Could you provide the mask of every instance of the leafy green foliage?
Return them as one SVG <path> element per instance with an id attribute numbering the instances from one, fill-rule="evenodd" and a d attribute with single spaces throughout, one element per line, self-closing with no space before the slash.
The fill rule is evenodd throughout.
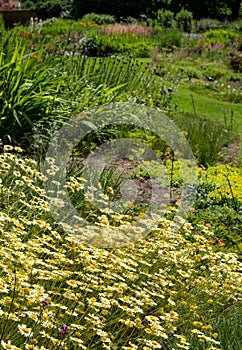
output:
<path id="1" fill-rule="evenodd" d="M 85 37 L 80 40 L 78 44 L 78 51 L 80 55 L 83 55 L 91 57 L 95 57 L 100 56 L 98 42 L 96 35 L 95 37 L 87 38 L 85 38 Z"/>
<path id="2" fill-rule="evenodd" d="M 145 38 L 139 38 L 138 35 L 133 34 L 132 36 L 124 34 L 107 35 L 98 33 L 82 39 L 80 40 L 76 49 L 82 55 L 86 55 L 92 57 L 103 57 L 117 54 L 134 58 L 147 58 L 150 56 L 150 52 L 154 47 L 154 43 L 151 39 Z"/>
<path id="3" fill-rule="evenodd" d="M 189 0 L 185 0 L 178 2 L 174 0 L 171 3 L 170 8 L 175 12 L 179 12 L 181 6 L 188 10 L 192 12 L 195 19 L 207 18 L 211 18 L 224 19 L 229 17 L 236 20 L 239 16 L 240 4 L 240 0 L 216 0 L 212 1 L 206 0 L 201 0 L 203 1 L 197 0 L 193 1 Z"/>
<path id="4" fill-rule="evenodd" d="M 177 13 L 176 17 L 177 27 L 181 30 L 187 33 L 191 33 L 193 28 L 193 16 L 192 12 L 188 11 L 184 9 L 183 9 L 178 13 Z"/>
<path id="5" fill-rule="evenodd" d="M 214 29 L 206 32 L 205 35 L 204 39 L 201 39 L 201 41 L 203 41 L 209 44 L 214 44 L 218 43 L 221 45 L 227 45 L 230 43 L 236 42 L 239 38 L 239 34 L 236 31 L 228 29 Z"/>
<path id="6" fill-rule="evenodd" d="M 54 117 L 58 108 L 62 105 L 63 101 L 59 96 L 59 89 L 61 82 L 59 77 L 53 78 L 50 73 L 53 72 L 53 67 L 46 68 L 42 66 L 40 57 L 36 55 L 26 54 L 25 50 L 25 46 L 18 42 L 15 42 L 15 48 L 11 57 L 7 54 L 11 39 L 9 36 L 3 44 L 3 53 L 0 59 L 0 70 L 1 74 L 0 83 L 0 107 L 1 111 L 0 115 L 1 137 L 4 141 L 15 142 L 26 139 L 26 136 L 31 130 L 33 123 L 43 118 Z"/>
<path id="7" fill-rule="evenodd" d="M 234 54 L 230 59 L 230 64 L 234 72 L 238 73 L 242 73 L 242 56 L 238 54 Z"/>
<path id="8" fill-rule="evenodd" d="M 142 15 L 146 15 L 153 18 L 157 17 L 157 12 L 161 9 L 172 11 L 177 14 L 182 8 L 192 12 L 195 19 L 208 18 L 216 18 L 220 19 L 231 18 L 234 20 L 239 17 L 240 4 L 240 0 L 216 0 L 212 1 L 206 0 L 199 1 L 183 0 L 179 2 L 175 0 L 154 0 L 150 1 L 146 0 L 135 0 L 131 2 L 117 0 L 113 0 L 111 4 L 106 0 L 74 0 L 70 1 L 66 0 L 50 0 L 46 1 L 42 0 L 26 0 L 21 3 L 24 8 L 29 8 L 35 10 L 43 19 L 60 16 L 67 17 L 71 15 L 75 18 L 81 18 L 86 14 L 93 12 L 100 14 L 105 13 L 124 19 L 129 17 L 138 18 Z"/>
<path id="9" fill-rule="evenodd" d="M 215 29 L 219 28 L 222 24 L 219 20 L 215 19 L 207 18 L 201 18 L 200 20 L 196 21 L 195 26 L 196 24 L 196 31 L 200 32 L 204 32 L 209 30 L 211 29 Z"/>
<path id="10" fill-rule="evenodd" d="M 162 28 L 163 29 L 157 29 L 155 36 L 155 40 L 160 51 L 161 50 L 165 48 L 166 48 L 170 50 L 181 46 L 182 40 L 182 34 L 179 30 L 170 28 L 166 29 Z"/>
<path id="11" fill-rule="evenodd" d="M 193 27 L 193 16 L 192 12 L 183 9 L 175 15 L 176 14 L 171 11 L 163 8 L 157 11 L 157 23 L 161 26 L 165 28 L 174 28 L 175 26 L 180 30 L 184 32 L 190 33 L 192 31 Z"/>
<path id="12" fill-rule="evenodd" d="M 167 28 L 174 28 L 175 25 L 174 14 L 172 11 L 166 10 L 162 8 L 163 9 L 158 10 L 157 13 L 157 21 L 160 26 Z"/>
<path id="13" fill-rule="evenodd" d="M 99 25 L 112 24 L 116 23 L 114 22 L 116 21 L 114 16 L 107 14 L 97 14 L 92 12 L 84 15 L 81 20 L 84 22 L 94 22 L 98 24 Z"/>
<path id="14" fill-rule="evenodd" d="M 30 47 L 13 37 L 8 37 L 3 46 L 6 54 L 1 55 L 0 103 L 2 108 L 1 117 L 1 137 L 4 142 L 26 143 L 28 138 L 32 139 L 31 132 L 34 128 L 40 132 L 40 136 L 47 135 L 46 130 L 50 127 L 49 122 L 51 121 L 55 124 L 55 128 L 59 126 L 74 113 L 79 112 L 84 109 L 106 103 L 115 99 L 123 101 L 133 101 L 160 106 L 168 104 L 167 96 L 161 79 L 151 74 L 147 64 L 127 58 L 110 57 L 104 60 L 97 58 L 90 58 L 83 56 L 67 55 L 58 56 L 57 51 L 51 52 L 48 44 L 47 51 L 43 50 L 35 53 L 29 53 Z M 91 54 L 90 49 L 91 41 L 87 42 L 86 51 L 81 54 Z M 40 145 L 39 141 L 46 138 L 39 137 L 34 143 Z M 10 54 L 15 39 L 15 45 L 14 54 Z M 159 93 L 159 100 L 156 98 Z M 41 145 L 46 144 L 46 140 Z"/>
<path id="15" fill-rule="evenodd" d="M 208 168 L 208 172 L 200 171 L 205 174 L 199 178 L 199 183 L 197 189 L 197 196 L 193 211 L 188 218 L 197 228 L 199 231 L 199 225 L 204 224 L 209 225 L 215 234 L 217 240 L 216 244 L 222 249 L 233 249 L 242 251 L 241 225 L 242 223 L 241 209 L 242 205 L 240 189 L 241 187 L 240 175 L 241 171 L 237 168 L 221 166 L 221 167 L 218 166 L 213 168 Z"/>
<path id="16" fill-rule="evenodd" d="M 43 19 L 55 17 L 59 17 L 64 13 L 69 13 L 71 9 L 72 5 L 72 1 L 64 0 L 28 0 L 22 2 L 22 8 L 30 9 L 36 12 L 38 16 L 39 17 Z"/>

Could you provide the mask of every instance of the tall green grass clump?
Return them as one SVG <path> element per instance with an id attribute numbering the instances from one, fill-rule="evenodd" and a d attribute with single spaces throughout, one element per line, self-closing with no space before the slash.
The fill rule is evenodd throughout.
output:
<path id="1" fill-rule="evenodd" d="M 27 51 L 24 44 L 19 41 L 15 41 L 10 34 L 3 43 L 2 48 L 2 53 L 0 59 L 0 116 L 1 138 L 6 142 L 23 142 L 32 127 L 34 122 L 44 118 L 52 118 L 58 114 L 57 110 L 64 103 L 60 97 L 58 89 L 64 83 L 60 77 L 54 74 L 58 71 L 52 66 L 47 68 L 43 63 L 41 57 L 41 53 L 36 54 L 32 54 Z"/>
<path id="2" fill-rule="evenodd" d="M 210 121 L 204 118 L 200 118 L 194 115 L 186 113 L 173 114 L 172 117 L 181 130 L 185 131 L 188 140 L 190 145 L 199 165 L 207 166 L 216 164 L 217 161 L 221 155 L 222 147 L 226 145 L 233 137 L 233 133 L 228 132 L 228 130 L 222 124 Z"/>

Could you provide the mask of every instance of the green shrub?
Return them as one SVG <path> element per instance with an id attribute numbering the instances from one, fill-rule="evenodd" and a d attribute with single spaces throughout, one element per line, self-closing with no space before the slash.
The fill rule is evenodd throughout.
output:
<path id="1" fill-rule="evenodd" d="M 197 79 L 201 79 L 202 78 L 202 74 L 200 70 L 193 66 L 189 67 L 185 67 L 183 68 L 183 72 L 188 78 L 190 80 L 193 78 Z"/>
<path id="2" fill-rule="evenodd" d="M 174 28 L 175 25 L 174 14 L 173 12 L 168 10 L 162 9 L 161 9 L 157 11 L 157 20 L 159 25 L 165 28 Z"/>
<path id="3" fill-rule="evenodd" d="M 32 10 L 36 13 L 39 18 L 44 19 L 49 18 L 58 17 L 62 15 L 62 13 L 66 13 L 67 15 L 71 9 L 71 1 L 65 0 L 34 0 L 36 1 L 26 0 L 28 1 L 23 1 L 22 6 L 23 8 Z"/>
<path id="4" fill-rule="evenodd" d="M 162 50 L 163 48 L 171 49 L 175 47 L 181 47 L 182 39 L 182 34 L 179 30 L 170 28 L 166 29 L 165 28 L 163 29 L 158 29 L 155 35 L 155 40 L 157 43 L 158 49 Z"/>
<path id="5" fill-rule="evenodd" d="M 77 47 L 78 51 L 81 55 L 86 55 L 92 57 L 106 57 L 112 55 L 117 55 L 121 54 L 126 56 L 130 56 L 134 58 L 146 58 L 150 57 L 150 51 L 154 48 L 155 44 L 151 38 L 141 37 L 136 33 L 128 34 L 117 33 L 113 34 L 109 34 L 108 31 L 102 32 L 98 32 L 97 31 L 88 34 L 80 40 Z"/>
<path id="6" fill-rule="evenodd" d="M 64 77 L 57 74 L 58 68 L 54 69 L 53 66 L 46 67 L 42 65 L 42 60 L 39 54 L 27 54 L 25 45 L 18 42 L 11 41 L 9 36 L 3 44 L 3 53 L 0 57 L 0 118 L 1 138 L 6 142 L 20 142 L 26 139 L 26 135 L 32 130 L 33 123 L 43 118 L 51 118 L 55 116 L 58 108 L 63 107 L 63 101 L 59 96 L 59 90 L 62 84 L 61 79 L 64 83 Z M 15 45 L 14 52 L 12 46 Z M 9 56 L 9 52 L 13 53 Z"/>
<path id="7" fill-rule="evenodd" d="M 213 80 L 217 80 L 222 78 L 225 77 L 225 78 L 229 76 L 229 71 L 223 68 L 210 66 L 206 68 L 205 68 L 203 72 L 203 76 L 207 79 L 211 81 Z"/>
<path id="8" fill-rule="evenodd" d="M 148 58 L 150 57 L 150 53 L 153 48 L 153 44 L 148 42 L 140 42 L 138 40 L 136 44 L 126 44 L 124 53 L 135 58 Z"/>
<path id="9" fill-rule="evenodd" d="M 241 169 L 227 164 L 220 164 L 213 167 L 208 167 L 208 170 L 199 169 L 198 185 L 197 187 L 196 200 L 194 204 L 195 211 L 190 214 L 188 219 L 194 225 L 198 225 L 209 221 L 209 223 L 218 240 L 220 247 L 223 247 L 224 249 L 231 248 L 242 250 L 241 227 L 241 215 L 240 210 L 242 202 L 241 201 Z"/>
<path id="10" fill-rule="evenodd" d="M 69 28 L 68 21 L 58 18 L 51 18 L 44 21 L 42 21 L 42 24 L 40 33 L 46 36 L 47 35 L 55 36 L 58 35 L 63 35 L 68 32 Z M 29 25 L 29 27 L 32 32 L 36 32 L 37 27 L 38 29 L 38 24 L 39 22 L 37 18 L 37 21 L 31 21 Z"/>
<path id="11" fill-rule="evenodd" d="M 196 22 L 196 30 L 200 32 L 204 32 L 209 30 L 212 29 L 216 29 L 222 25 L 220 21 L 216 19 L 204 18 Z"/>
<path id="12" fill-rule="evenodd" d="M 83 37 L 81 41 L 79 41 L 78 48 L 78 52 L 82 55 L 93 57 L 98 56 L 98 50 L 97 39 L 96 37 L 88 38 Z"/>
<path id="13" fill-rule="evenodd" d="M 116 21 L 114 16 L 108 14 L 104 14 L 88 13 L 82 17 L 82 21 L 85 22 L 94 22 L 98 24 L 99 25 L 110 24 L 114 24 Z"/>
<path id="14" fill-rule="evenodd" d="M 236 31 L 228 29 L 214 29 L 206 32 L 204 38 L 201 39 L 201 42 L 204 42 L 211 45 L 219 43 L 222 46 L 227 45 L 230 43 L 236 42 L 239 38 L 239 34 Z"/>
<path id="15" fill-rule="evenodd" d="M 237 20 L 232 22 L 226 23 L 227 27 L 232 30 L 239 32 L 241 32 L 242 30 L 242 18 L 240 18 Z"/>
<path id="16" fill-rule="evenodd" d="M 129 24 L 133 24 L 137 22 L 137 19 L 131 16 L 126 16 L 128 17 L 121 17 L 120 19 L 120 23 Z"/>
<path id="17" fill-rule="evenodd" d="M 177 26 L 179 29 L 187 33 L 188 33 L 192 32 L 193 26 L 193 16 L 192 12 L 188 11 L 184 9 L 182 9 L 176 16 Z"/>

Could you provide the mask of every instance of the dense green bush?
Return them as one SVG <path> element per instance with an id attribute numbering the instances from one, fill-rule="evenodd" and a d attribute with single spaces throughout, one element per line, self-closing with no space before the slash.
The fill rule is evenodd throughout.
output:
<path id="1" fill-rule="evenodd" d="M 172 11 L 166 10 L 162 8 L 163 9 L 158 10 L 157 13 L 157 21 L 160 26 L 167 28 L 174 28 L 175 25 L 174 14 Z"/>
<path id="2" fill-rule="evenodd" d="M 55 17 L 59 17 L 64 13 L 69 13 L 71 10 L 72 4 L 73 3 L 67 0 L 28 0 L 22 2 L 22 8 L 26 8 L 35 11 L 39 18 L 45 19 Z"/>
<path id="3" fill-rule="evenodd" d="M 163 8 L 157 11 L 157 21 L 159 25 L 165 28 L 174 28 L 176 25 L 179 30 L 189 33 L 192 32 L 193 26 L 193 16 L 192 12 L 183 9 L 175 15 L 172 11 Z"/>
<path id="4" fill-rule="evenodd" d="M 208 18 L 203 18 L 198 21 L 196 21 L 196 31 L 200 32 L 204 32 L 209 30 L 212 29 L 216 29 L 222 25 L 222 23 L 218 21 L 220 20 Z"/>
<path id="5" fill-rule="evenodd" d="M 155 44 L 153 39 L 148 37 L 141 37 L 134 32 L 130 34 L 115 32 L 110 34 L 103 31 L 93 31 L 88 34 L 84 37 L 80 39 L 79 43 L 76 46 L 78 52 L 82 55 L 86 55 L 92 57 L 106 57 L 112 55 L 119 55 L 119 54 L 135 58 L 146 58 L 150 57 L 150 51 L 154 48 Z M 106 29 L 110 29 L 107 26 Z"/>
<path id="6" fill-rule="evenodd" d="M 177 26 L 179 29 L 187 33 L 188 33 L 192 32 L 193 26 L 193 16 L 192 12 L 188 11 L 184 9 L 182 9 L 176 16 Z"/>
<path id="7" fill-rule="evenodd" d="M 91 12 L 93 13 L 89 13 L 83 16 L 82 19 L 83 22 L 94 22 L 98 24 L 98 25 L 109 24 L 114 24 L 115 22 L 116 21 L 114 16 L 107 14 L 98 14 Z"/>
<path id="8" fill-rule="evenodd" d="M 180 11 L 180 7 L 182 6 L 186 9 L 192 12 L 195 19 L 208 18 L 223 20 L 228 18 L 234 20 L 238 18 L 239 16 L 240 4 L 240 0 L 194 0 L 193 1 L 187 0 L 180 1 L 172 0 L 168 2 L 170 6 L 169 6 L 172 11 L 176 12 L 176 13 Z"/>
<path id="9" fill-rule="evenodd" d="M 194 205 L 195 212 L 192 212 L 189 216 L 189 221 L 198 228 L 201 223 L 209 223 L 218 240 L 220 247 L 225 249 L 233 247 L 242 249 L 241 224 L 242 220 L 241 211 L 241 170 L 235 166 L 221 164 L 213 167 L 209 167 L 207 171 L 199 169 L 198 185 L 197 189 L 196 198 Z"/>
<path id="10" fill-rule="evenodd" d="M 205 31 L 204 39 L 201 39 L 201 42 L 205 42 L 209 44 L 218 44 L 218 43 L 223 46 L 229 44 L 234 43 L 239 40 L 239 33 L 233 30 L 229 29 L 213 29 L 215 30 L 210 30 L 206 32 Z"/>
<path id="11" fill-rule="evenodd" d="M 96 37 L 88 38 L 83 37 L 79 43 L 78 46 L 78 53 L 81 55 L 89 56 L 90 57 L 94 57 L 99 56 L 97 39 Z"/>
<path id="12" fill-rule="evenodd" d="M 227 23 L 226 22 L 227 27 L 231 29 L 232 30 L 239 32 L 242 32 L 242 16 L 239 16 L 241 17 L 237 20 Z"/>
<path id="13" fill-rule="evenodd" d="M 155 40 L 157 43 L 158 49 L 162 50 L 163 49 L 165 48 L 170 49 L 177 47 L 180 47 L 182 42 L 182 34 L 180 30 L 170 28 L 164 29 L 166 28 L 162 28 L 157 30 L 155 36 Z"/>

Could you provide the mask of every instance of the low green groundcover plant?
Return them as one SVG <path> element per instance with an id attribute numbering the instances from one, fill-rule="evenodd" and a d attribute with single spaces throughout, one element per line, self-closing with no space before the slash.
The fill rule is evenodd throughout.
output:
<path id="1" fill-rule="evenodd" d="M 206 171 L 201 168 L 199 170 L 199 181 L 196 201 L 194 207 L 194 211 L 189 215 L 189 219 L 194 225 L 205 224 L 211 228 L 217 238 L 217 241 L 221 249 L 225 250 L 229 248 L 236 249 L 242 252 L 242 240 L 241 233 L 242 217 L 241 213 L 242 205 L 242 171 L 239 167 L 222 164 L 213 167 L 209 167 Z"/>

